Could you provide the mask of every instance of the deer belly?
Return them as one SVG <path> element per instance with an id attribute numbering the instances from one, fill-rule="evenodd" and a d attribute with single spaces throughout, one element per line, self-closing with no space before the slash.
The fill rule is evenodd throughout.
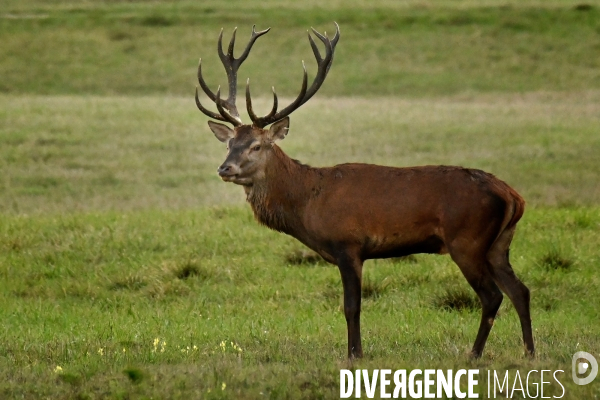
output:
<path id="1" fill-rule="evenodd" d="M 362 247 L 363 259 L 380 258 L 401 257 L 406 255 L 422 253 L 435 254 L 444 254 L 448 252 L 442 239 L 436 235 L 432 235 L 422 238 L 408 238 L 402 239 L 402 235 L 393 233 L 385 236 L 370 236 L 366 238 Z"/>

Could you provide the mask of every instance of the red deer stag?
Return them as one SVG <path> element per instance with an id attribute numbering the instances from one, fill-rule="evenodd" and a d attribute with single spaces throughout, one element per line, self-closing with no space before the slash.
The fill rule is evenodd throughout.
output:
<path id="1" fill-rule="evenodd" d="M 253 124 L 243 124 L 236 106 L 237 70 L 248 55 L 256 39 L 270 31 L 253 31 L 249 42 L 239 59 L 234 57 L 235 30 L 226 55 L 222 46 L 222 30 L 218 40 L 218 53 L 228 76 L 229 90 L 227 99 L 221 99 L 220 88 L 212 92 L 202 77 L 201 60 L 198 69 L 198 81 L 205 94 L 215 103 L 218 113 L 208 110 L 201 104 L 196 90 L 196 106 L 209 118 L 233 124 L 233 128 L 209 120 L 209 127 L 219 140 L 227 144 L 228 153 L 218 172 L 223 181 L 242 185 L 257 220 L 272 229 L 291 235 L 339 268 L 344 289 L 344 309 L 348 334 L 348 358 L 363 356 L 360 333 L 361 283 L 363 262 L 368 259 L 395 257 L 418 253 L 449 253 L 479 297 L 482 307 L 482 317 L 471 355 L 477 358 L 481 355 L 504 293 L 508 295 L 519 315 L 526 351 L 533 356 L 534 347 L 530 317 L 530 296 L 528 288 L 516 277 L 509 262 L 509 248 L 516 226 L 524 211 L 524 201 L 515 190 L 489 173 L 478 170 L 452 166 L 427 166 L 400 168 L 354 163 L 324 168 L 312 168 L 288 157 L 274 142 L 287 136 L 289 125 L 289 114 L 307 102 L 321 87 L 331 66 L 335 48 L 340 36 L 338 24 L 332 40 L 312 29 L 326 49 L 323 57 L 309 32 L 308 38 L 318 65 L 316 76 L 308 88 L 306 67 L 300 93 L 291 104 L 279 111 L 277 94 L 273 88 L 273 107 L 266 116 L 258 117 L 253 110 L 248 80 L 246 87 L 246 107 Z"/>

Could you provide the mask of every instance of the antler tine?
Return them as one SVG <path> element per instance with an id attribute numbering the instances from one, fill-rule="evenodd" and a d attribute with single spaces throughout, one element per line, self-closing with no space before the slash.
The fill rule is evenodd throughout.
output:
<path id="1" fill-rule="evenodd" d="M 332 43 L 332 47 L 334 47 L 336 46 L 338 41 L 339 41 L 340 36 L 339 25 L 334 20 L 334 23 L 336 27 L 336 33 L 331 41 Z"/>
<path id="2" fill-rule="evenodd" d="M 198 93 L 198 87 L 196 87 L 195 96 L 195 101 L 197 106 L 199 110 L 209 117 L 222 121 L 226 122 L 230 121 L 221 113 L 220 115 L 209 110 L 202 105 L 199 98 Z M 200 57 L 197 74 L 198 80 L 201 87 L 205 93 L 212 101 L 217 102 L 217 97 L 210 89 L 204 80 L 202 74 L 202 60 Z"/>
<path id="3" fill-rule="evenodd" d="M 268 115 L 264 117 L 267 119 L 271 118 L 276 114 L 278 106 L 278 99 L 274 86 L 272 86 L 273 98 L 273 104 L 272 109 Z"/>
<path id="4" fill-rule="evenodd" d="M 302 63 L 304 71 L 302 90 L 298 97 L 289 105 L 280 111 L 275 113 L 273 111 L 266 116 L 261 118 L 257 118 L 253 111 L 251 114 L 249 109 L 249 113 L 255 126 L 262 127 L 282 119 L 309 100 L 318 90 L 322 85 L 332 64 L 334 51 L 340 36 L 339 25 L 335 22 L 336 32 L 332 40 L 329 39 L 326 34 L 322 35 L 313 28 L 311 29 L 319 39 L 325 46 L 325 57 L 322 57 L 316 44 L 309 33 L 308 36 L 312 50 L 318 65 L 318 71 L 309 89 L 307 89 L 307 74 L 304 62 Z M 247 107 L 251 107 L 249 87 L 247 85 L 246 97 L 247 95 Z M 277 109 L 275 104 L 273 109 Z"/>
<path id="5" fill-rule="evenodd" d="M 262 121 L 268 120 L 274 116 L 277 111 L 278 105 L 278 98 L 274 87 L 272 87 L 273 97 L 273 105 L 271 110 L 267 116 L 263 117 L 259 117 L 255 114 L 253 109 L 250 91 L 250 80 L 248 77 L 246 88 L 246 104 L 248 113 L 251 119 L 255 125 L 263 127 L 269 123 L 263 124 Z"/>
<path id="6" fill-rule="evenodd" d="M 201 103 L 199 99 L 198 92 L 198 87 L 196 87 L 195 96 L 195 101 L 197 106 L 199 110 L 207 116 L 211 118 L 226 122 L 228 122 L 228 120 L 223 117 L 223 116 L 213 112 L 205 108 Z"/>
<path id="7" fill-rule="evenodd" d="M 228 55 L 229 57 L 233 57 L 233 53 L 236 35 L 237 29 L 237 27 L 235 27 L 228 47 Z"/>
<path id="8" fill-rule="evenodd" d="M 319 50 L 317 46 L 309 32 L 307 30 L 307 35 L 312 49 L 314 54 L 318 64 L 319 63 L 323 60 L 322 59 Z"/>
<path id="9" fill-rule="evenodd" d="M 255 25 L 253 25 L 252 30 L 251 38 L 247 46 L 241 56 L 237 59 L 235 59 L 236 66 L 239 67 L 245 60 L 248 56 L 251 49 L 255 41 L 261 36 L 269 32 L 271 28 L 270 27 L 262 31 L 256 32 L 255 29 Z"/>
<path id="10" fill-rule="evenodd" d="M 202 74 L 202 60 L 200 57 L 199 62 L 197 74 L 198 81 L 201 87 L 205 93 L 213 102 L 217 100 L 215 95 L 210 89 L 204 80 Z"/>
<path id="11" fill-rule="evenodd" d="M 250 88 L 250 80 L 248 77 L 246 85 L 246 103 L 247 111 L 252 121 L 255 121 L 259 119 L 259 118 L 254 112 L 251 99 Z"/>
<path id="12" fill-rule="evenodd" d="M 215 102 L 218 110 L 222 117 L 224 117 L 226 121 L 230 122 L 231 123 L 235 126 L 241 126 L 242 124 L 241 120 L 227 113 L 224 109 L 222 104 L 223 102 L 220 97 L 220 85 L 217 90 L 216 96 L 216 100 Z"/>

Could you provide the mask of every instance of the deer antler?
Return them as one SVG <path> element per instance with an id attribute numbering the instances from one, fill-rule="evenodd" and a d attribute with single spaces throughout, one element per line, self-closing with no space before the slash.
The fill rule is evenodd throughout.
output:
<path id="1" fill-rule="evenodd" d="M 200 58 L 198 69 L 198 79 L 200 86 L 208 97 L 216 104 L 219 114 L 206 109 L 201 103 L 198 96 L 198 88 L 196 88 L 196 94 L 195 98 L 196 104 L 200 111 L 211 118 L 231 123 L 235 126 L 240 126 L 242 123 L 236 105 L 237 83 L 237 72 L 240 66 L 248 56 L 251 49 L 255 41 L 261 36 L 269 32 L 270 28 L 257 32 L 255 30 L 255 26 L 253 26 L 250 40 L 241 56 L 236 59 L 233 54 L 237 27 L 234 30 L 228 48 L 227 55 L 223 51 L 222 43 L 223 29 L 221 29 L 218 41 L 218 53 L 227 74 L 229 89 L 228 98 L 224 100 L 220 99 L 220 86 L 216 94 L 212 92 L 202 77 L 202 66 Z"/>
<path id="2" fill-rule="evenodd" d="M 212 92 L 202 77 L 202 69 L 201 58 L 198 67 L 198 79 L 200 86 L 208 97 L 215 103 L 219 112 L 218 114 L 205 108 L 199 100 L 197 87 L 195 98 L 196 104 L 200 111 L 211 118 L 231 123 L 235 126 L 243 125 L 236 106 L 237 82 L 237 72 L 240 66 L 246 59 L 255 41 L 261 36 L 269 32 L 270 28 L 256 33 L 254 25 L 250 40 L 241 56 L 236 59 L 233 54 L 236 33 L 237 27 L 233 32 L 226 55 L 223 51 L 222 42 L 223 30 L 221 30 L 218 41 L 218 53 L 227 74 L 229 87 L 228 98 L 224 100 L 220 98 L 220 85 L 216 94 Z M 326 34 L 322 35 L 311 27 L 312 31 L 325 46 L 325 57 L 322 57 L 317 46 L 309 32 L 308 38 L 318 65 L 318 70 L 310 87 L 307 84 L 307 72 L 303 60 L 303 80 L 300 93 L 296 99 L 281 111 L 277 112 L 278 100 L 274 87 L 272 88 L 273 94 L 273 106 L 269 114 L 263 117 L 258 117 L 253 110 L 248 78 L 246 89 L 246 100 L 247 110 L 254 125 L 262 128 L 286 117 L 306 102 L 316 93 L 323 83 L 332 64 L 335 47 L 340 37 L 339 25 L 335 22 L 336 32 L 331 41 Z"/>
<path id="3" fill-rule="evenodd" d="M 296 99 L 289 105 L 277 113 L 278 102 L 274 87 L 273 90 L 274 102 L 271 112 L 267 115 L 263 117 L 258 117 L 253 110 L 248 79 L 246 89 L 246 98 L 247 110 L 254 125 L 261 128 L 284 118 L 290 114 L 306 102 L 316 93 L 323 83 L 332 64 L 335 47 L 340 37 L 339 25 L 335 22 L 336 28 L 336 32 L 332 40 L 328 39 L 327 35 L 322 35 L 313 28 L 311 28 L 313 32 L 325 46 L 325 57 L 321 57 L 319 50 L 310 33 L 308 33 L 308 38 L 318 65 L 318 70 L 311 86 L 307 90 L 307 74 L 304 62 L 302 62 L 303 70 L 303 81 L 300 93 Z"/>

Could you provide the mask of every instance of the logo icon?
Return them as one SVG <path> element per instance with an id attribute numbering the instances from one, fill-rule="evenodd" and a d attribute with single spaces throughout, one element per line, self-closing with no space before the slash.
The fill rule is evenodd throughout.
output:
<path id="1" fill-rule="evenodd" d="M 595 358 L 591 354 L 586 352 L 581 351 L 574 354 L 572 360 L 572 376 L 575 384 L 580 385 L 586 385 L 592 382 L 596 377 L 598 373 L 598 364 Z M 588 377 L 581 377 L 586 374 L 588 370 L 590 371 Z"/>

